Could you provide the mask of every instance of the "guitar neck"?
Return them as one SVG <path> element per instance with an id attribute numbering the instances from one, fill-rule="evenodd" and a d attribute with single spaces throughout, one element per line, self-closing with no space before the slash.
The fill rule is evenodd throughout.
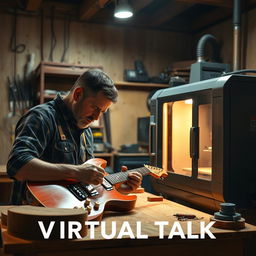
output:
<path id="1" fill-rule="evenodd" d="M 134 169 L 124 172 L 120 172 L 112 174 L 105 176 L 105 180 L 106 179 L 113 185 L 127 181 L 128 177 L 128 174 L 135 171 L 139 173 L 143 176 L 147 175 L 151 172 L 145 167 L 143 167 Z"/>

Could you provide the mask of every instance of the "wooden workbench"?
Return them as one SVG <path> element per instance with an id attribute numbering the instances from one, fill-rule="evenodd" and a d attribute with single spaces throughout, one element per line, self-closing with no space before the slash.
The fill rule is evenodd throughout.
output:
<path id="1" fill-rule="evenodd" d="M 89 233 L 86 238 L 66 241 L 28 241 L 16 238 L 11 236 L 7 233 L 6 229 L 2 227 L 3 252 L 9 254 L 21 255 L 54 256 L 61 256 L 65 255 L 70 256 L 86 255 L 95 256 L 102 255 L 106 256 L 147 255 L 151 256 L 184 255 L 204 255 L 225 256 L 230 255 L 234 256 L 249 255 L 255 255 L 256 251 L 253 247 L 253 242 L 256 237 L 256 227 L 248 224 L 247 223 L 245 229 L 238 231 L 223 230 L 214 228 L 209 229 L 217 239 L 210 239 L 206 234 L 206 239 L 181 239 L 180 236 L 175 236 L 171 239 L 167 239 L 173 224 L 177 219 L 172 215 L 179 213 L 195 214 L 199 218 L 204 218 L 200 220 L 193 220 L 193 234 L 199 234 L 199 226 L 201 221 L 209 222 L 210 215 L 178 204 L 167 200 L 160 202 L 147 202 L 148 193 L 138 194 L 138 198 L 135 209 L 131 213 L 121 214 L 110 212 L 106 213 L 103 219 L 107 225 L 107 233 L 112 232 L 109 228 L 112 222 L 116 220 L 117 226 L 117 234 L 119 233 L 121 225 L 127 220 L 128 221 L 136 237 L 136 221 L 142 222 L 142 234 L 147 234 L 149 239 L 131 239 L 127 238 L 106 240 L 102 237 L 100 227 L 95 228 L 95 238 L 90 240 Z M 154 225 L 154 221 L 168 221 L 169 225 L 164 228 L 164 239 L 159 239 L 159 231 L 158 227 Z M 180 222 L 180 223 L 186 235 L 187 221 Z"/>

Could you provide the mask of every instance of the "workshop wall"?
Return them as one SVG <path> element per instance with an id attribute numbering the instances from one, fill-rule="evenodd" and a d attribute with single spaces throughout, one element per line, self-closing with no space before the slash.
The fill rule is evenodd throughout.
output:
<path id="1" fill-rule="evenodd" d="M 256 49 L 255 45 L 256 37 L 256 8 L 249 11 L 244 13 L 243 13 L 241 21 L 241 69 L 256 69 Z M 201 36 L 208 33 L 214 35 L 220 44 L 221 48 L 221 56 L 223 63 L 229 63 L 232 69 L 233 57 L 233 29 L 232 18 L 219 24 L 204 30 L 196 34 L 193 39 L 194 43 L 193 49 L 193 55 L 195 59 L 196 47 L 197 43 Z"/>
<path id="2" fill-rule="evenodd" d="M 119 80 L 123 80 L 123 69 L 134 69 L 134 60 L 138 59 L 142 60 L 150 76 L 155 76 L 174 61 L 191 59 L 191 54 L 192 36 L 187 34 L 153 30 L 139 29 L 93 24 L 72 21 L 70 25 L 70 37 L 69 48 L 67 52 L 65 62 L 67 63 L 89 65 L 102 65 L 104 69 L 115 81 Z M 41 60 L 40 21 L 40 17 L 24 16 L 19 15 L 17 19 L 17 36 L 16 40 L 17 44 L 25 44 L 26 47 L 24 53 L 14 53 L 10 51 L 10 41 L 12 33 L 13 21 L 13 16 L 6 14 L 0 14 L 0 28 L 2 36 L 0 42 L 0 54 L 1 58 L 0 67 L 0 105 L 1 109 L 0 116 L 0 142 L 1 148 L 0 163 L 5 165 L 11 145 L 11 135 L 19 116 L 12 117 L 9 113 L 8 104 L 8 87 L 7 78 L 19 74 L 22 79 L 24 68 L 28 54 L 35 53 L 34 70 Z M 114 147 L 117 148 L 122 144 L 136 142 L 136 121 L 138 116 L 145 116 L 149 114 L 146 105 L 146 101 L 149 91 L 137 90 L 128 90 L 122 89 L 120 92 L 119 103 L 115 104 L 111 110 L 112 142 Z M 53 55 L 53 62 L 60 62 L 63 51 L 63 42 L 64 20 L 55 20 L 55 31 L 57 42 Z M 50 25 L 50 20 L 45 18 L 44 26 L 43 59 L 48 62 L 49 59 L 51 38 Z"/>

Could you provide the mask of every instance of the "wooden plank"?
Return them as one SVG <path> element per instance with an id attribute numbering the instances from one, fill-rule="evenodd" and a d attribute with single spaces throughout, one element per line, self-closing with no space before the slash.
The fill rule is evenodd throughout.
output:
<path id="1" fill-rule="evenodd" d="M 28 11 L 38 11 L 40 9 L 42 2 L 42 0 L 27 0 L 26 3 L 25 10 Z"/>
<path id="2" fill-rule="evenodd" d="M 86 69 L 87 68 L 76 69 L 60 67 L 56 67 L 52 66 L 52 67 L 45 66 L 44 71 L 45 74 L 50 74 L 58 76 L 78 76 L 84 73 L 88 68 Z"/>
<path id="3" fill-rule="evenodd" d="M 137 13 L 141 10 L 143 9 L 153 2 L 155 0 L 139 0 L 141 1 L 135 0 L 130 0 L 129 2 L 131 6 L 135 13 Z"/>
<path id="4" fill-rule="evenodd" d="M 109 0 L 83 0 L 83 1 L 80 8 L 80 20 L 88 20 L 92 18 L 95 14 L 109 2 L 111 1 Z"/>
<path id="5" fill-rule="evenodd" d="M 8 116 L 9 111 L 8 106 L 9 106 L 8 97 L 8 91 L 7 76 L 12 77 L 13 73 L 14 61 L 14 54 L 10 50 L 10 40 L 12 32 L 13 16 L 5 14 L 1 14 L 1 19 L 0 28 L 2 35 L 0 43 L 0 54 L 2 61 L 0 61 L 0 87 L 1 91 L 0 98 L 0 109 L 1 107 L 0 116 L 0 141 L 1 149 L 0 160 L 0 164 L 6 164 L 8 157 L 12 141 L 11 140 L 11 132 L 15 125 L 15 118 Z"/>
<path id="6" fill-rule="evenodd" d="M 145 88 L 157 89 L 158 88 L 166 88 L 170 86 L 166 84 L 147 83 L 135 82 L 120 81 L 116 81 L 118 82 L 115 82 L 116 87 L 121 89 L 122 88 L 136 87 Z"/>
<path id="7" fill-rule="evenodd" d="M 231 17 L 232 13 L 232 9 L 223 8 L 221 9 L 216 9 L 212 11 L 206 13 L 199 17 L 194 21 L 192 25 L 192 29 L 193 31 L 197 31 L 204 28 L 204 27 L 212 25 L 220 21 L 229 17 Z"/>
<path id="8" fill-rule="evenodd" d="M 178 2 L 182 2 L 198 4 L 203 4 L 217 6 L 221 7 L 225 7 L 232 8 L 233 6 L 233 0 L 175 0 Z"/>
<path id="9" fill-rule="evenodd" d="M 156 27 L 172 19 L 185 11 L 194 5 L 194 3 L 179 2 L 173 1 L 168 1 L 168 4 L 164 6 L 164 7 L 155 13 L 151 19 L 152 21 L 149 26 Z M 164 8 L 164 13 L 163 11 Z"/>

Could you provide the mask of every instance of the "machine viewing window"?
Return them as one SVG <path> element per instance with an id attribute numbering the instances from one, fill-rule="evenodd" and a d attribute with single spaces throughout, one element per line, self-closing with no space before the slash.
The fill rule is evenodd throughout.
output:
<path id="1" fill-rule="evenodd" d="M 188 100 L 178 101 L 168 103 L 164 103 L 163 110 L 163 167 L 172 172 L 188 176 L 192 176 L 192 161 L 190 157 L 190 128 L 192 125 L 192 99 Z"/>
<path id="2" fill-rule="evenodd" d="M 199 149 L 198 170 L 198 178 L 201 179 L 211 180 L 212 172 L 212 113 L 212 105 L 210 104 L 199 104 L 198 107 L 198 111 L 199 133 Z"/>
<path id="3" fill-rule="evenodd" d="M 211 180 L 212 170 L 212 110 L 212 105 L 204 95 L 202 95 L 195 100 L 189 99 L 163 103 L 163 139 L 162 143 L 163 147 L 162 162 L 164 168 L 173 173 L 205 180 Z"/>

